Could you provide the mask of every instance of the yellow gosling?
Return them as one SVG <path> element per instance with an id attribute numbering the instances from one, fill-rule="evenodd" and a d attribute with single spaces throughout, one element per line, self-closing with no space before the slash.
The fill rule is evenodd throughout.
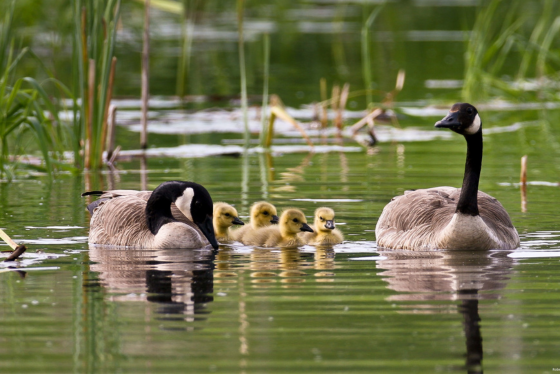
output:
<path id="1" fill-rule="evenodd" d="M 243 238 L 243 243 L 249 245 L 254 245 L 268 247 L 297 247 L 305 244 L 305 240 L 297 235 L 302 231 L 313 232 L 307 221 L 303 212 L 297 209 L 288 209 L 283 212 L 279 221 L 279 225 L 270 226 L 258 229 Z"/>
<path id="2" fill-rule="evenodd" d="M 219 202 L 214 204 L 213 209 L 213 223 L 215 235 L 217 240 L 221 242 L 229 241 L 233 240 L 231 236 L 232 231 L 231 231 L 230 227 L 234 225 L 244 225 L 244 222 L 239 219 L 238 213 L 234 207 L 226 203 Z"/>
<path id="3" fill-rule="evenodd" d="M 246 225 L 241 228 L 231 231 L 230 235 L 233 240 L 244 242 L 246 235 L 252 236 L 256 230 L 274 224 L 278 223 L 277 209 L 272 204 L 263 201 L 261 202 L 257 202 L 252 205 L 250 213 L 250 225 Z"/>
<path id="4" fill-rule="evenodd" d="M 312 245 L 333 245 L 342 243 L 344 239 L 341 231 L 335 228 L 335 213 L 331 208 L 325 207 L 316 208 L 313 229 L 314 233 L 305 232 L 298 235 L 303 238 L 306 243 Z"/>

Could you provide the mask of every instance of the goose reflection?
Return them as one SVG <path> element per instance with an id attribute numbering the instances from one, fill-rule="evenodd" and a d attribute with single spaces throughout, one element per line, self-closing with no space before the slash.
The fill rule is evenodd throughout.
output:
<path id="1" fill-rule="evenodd" d="M 379 251 L 387 260 L 377 262 L 377 267 L 385 271 L 378 274 L 388 283 L 388 288 L 400 293 L 391 296 L 386 300 L 395 301 L 429 301 L 438 300 L 461 301 L 456 311 L 463 316 L 464 333 L 466 340 L 466 368 L 468 373 L 482 373 L 483 346 L 478 305 L 480 299 L 494 299 L 502 297 L 498 291 L 505 288 L 514 264 L 514 260 L 506 255 L 511 251 L 496 251 L 482 252 L 458 251 L 424 252 L 408 251 L 404 252 L 396 251 Z M 425 313 L 439 313 L 433 309 L 440 304 L 418 304 L 410 306 Z"/>
<path id="2" fill-rule="evenodd" d="M 213 289 L 214 253 L 210 250 L 177 250 L 173 249 L 159 250 L 131 250 L 90 245 L 89 250 L 90 258 L 94 263 L 90 265 L 90 270 L 99 273 L 100 282 L 110 293 L 114 294 L 113 300 L 126 301 L 124 300 L 145 301 L 159 304 L 156 313 L 164 315 L 166 319 L 174 319 L 179 318 L 188 321 L 199 319 L 206 313 L 206 304 L 213 301 Z"/>

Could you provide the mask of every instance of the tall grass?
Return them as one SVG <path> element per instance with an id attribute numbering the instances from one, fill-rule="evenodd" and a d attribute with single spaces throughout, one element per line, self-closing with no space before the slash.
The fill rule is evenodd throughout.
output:
<path id="1" fill-rule="evenodd" d="M 241 98 L 241 104 L 243 116 L 244 130 L 244 139 L 245 147 L 249 147 L 250 137 L 248 118 L 248 105 L 247 88 L 246 69 L 245 62 L 244 39 L 243 27 L 244 15 L 244 0 L 237 0 L 238 37 L 238 48 L 240 72 Z"/>
<path id="2" fill-rule="evenodd" d="M 14 1 L 5 13 L 3 21 L 0 25 L 0 177 L 6 176 L 11 179 L 14 169 L 18 165 L 16 156 L 24 152 L 29 153 L 29 145 L 34 143 L 36 148 L 40 151 L 44 161 L 46 170 L 50 173 L 62 157 L 64 134 L 59 118 L 57 105 L 53 103 L 41 84 L 31 77 L 25 77 L 17 78 L 17 66 L 28 53 L 28 49 L 24 48 L 16 52 L 12 26 L 14 11 Z M 51 81 L 64 91 L 65 87 L 54 79 L 48 79 L 43 85 Z"/>
<path id="3" fill-rule="evenodd" d="M 536 5 L 541 7 L 538 19 L 534 20 L 530 18 L 531 12 L 527 11 L 527 2 L 520 0 L 513 0 L 504 4 L 498 0 L 490 0 L 485 8 L 481 6 L 467 45 L 465 65 L 465 77 L 462 95 L 465 101 L 479 101 L 494 97 L 506 96 L 510 99 L 519 99 L 526 98 L 527 93 L 522 84 L 525 80 L 535 78 L 540 79 L 555 75 L 560 61 L 557 54 L 553 49 L 553 43 L 560 30 L 560 16 L 556 16 L 558 8 L 553 0 L 547 0 Z M 516 82 L 506 81 L 502 78 L 505 73 L 504 66 L 516 60 L 515 54 L 522 51 L 520 63 L 515 78 Z M 531 31 L 528 36 L 527 30 Z"/>
<path id="4" fill-rule="evenodd" d="M 384 5 L 379 5 L 372 10 L 367 18 L 365 18 L 366 13 L 364 10 L 364 19 L 361 30 L 361 48 L 362 70 L 366 94 L 367 105 L 371 104 L 373 100 L 372 89 L 372 84 L 373 80 L 372 76 L 371 67 L 370 38 L 369 38 L 371 26 L 382 9 Z"/>
<path id="5" fill-rule="evenodd" d="M 114 76 L 116 60 L 114 56 L 116 33 L 120 12 L 120 0 L 74 0 L 73 5 L 74 26 L 73 39 L 73 86 L 74 96 L 81 100 L 74 105 L 74 126 L 73 148 L 76 165 L 84 165 L 85 169 L 98 168 L 102 165 L 102 155 L 105 148 L 105 137 L 107 126 L 108 110 L 112 94 L 112 80 Z M 84 160 L 80 157 L 81 143 L 85 143 Z"/>

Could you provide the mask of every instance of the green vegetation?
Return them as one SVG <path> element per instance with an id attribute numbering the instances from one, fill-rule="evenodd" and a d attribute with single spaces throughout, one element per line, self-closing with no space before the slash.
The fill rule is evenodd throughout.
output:
<path id="1" fill-rule="evenodd" d="M 12 34 L 12 26 L 14 11 L 14 1 L 6 12 L 0 28 L 0 177 L 12 178 L 16 168 L 19 166 L 52 172 L 55 165 L 60 165 L 63 156 L 64 142 L 65 136 L 63 126 L 60 121 L 58 105 L 51 100 L 40 83 L 30 77 L 17 77 L 16 70 L 24 57 L 30 54 L 26 47 L 17 52 L 14 38 Z M 28 160 L 24 163 L 20 163 L 17 155 L 23 154 L 30 155 L 30 150 L 38 150 L 43 157 L 44 165 L 37 160 Z M 64 91 L 64 86 L 54 79 L 48 79 L 44 84 L 51 82 Z"/>
<path id="2" fill-rule="evenodd" d="M 550 82 L 559 80 L 557 72 L 560 61 L 558 53 L 558 45 L 553 45 L 560 29 L 560 16 L 555 16 L 560 8 L 554 1 L 548 0 L 537 3 L 538 9 L 534 11 L 535 4 L 529 4 L 525 1 L 519 0 L 503 3 L 498 0 L 490 0 L 485 8 L 481 6 L 468 42 L 465 63 L 465 83 L 463 89 L 463 98 L 467 101 L 482 101 L 497 97 L 505 97 L 511 100 L 530 100 L 541 99 L 557 100 L 556 93 L 551 91 Z M 512 70 L 512 66 L 518 66 L 517 71 Z M 539 92 L 536 97 L 531 92 Z M 522 50 L 521 58 L 517 57 Z"/>

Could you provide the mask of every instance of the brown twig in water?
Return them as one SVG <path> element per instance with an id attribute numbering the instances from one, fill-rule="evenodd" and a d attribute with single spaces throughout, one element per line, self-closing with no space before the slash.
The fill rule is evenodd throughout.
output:
<path id="1" fill-rule="evenodd" d="M 26 251 L 26 249 L 25 245 L 19 245 L 12 240 L 4 231 L 0 229 L 0 238 L 6 242 L 14 251 L 4 261 L 12 261 L 16 259 L 22 254 Z"/>

